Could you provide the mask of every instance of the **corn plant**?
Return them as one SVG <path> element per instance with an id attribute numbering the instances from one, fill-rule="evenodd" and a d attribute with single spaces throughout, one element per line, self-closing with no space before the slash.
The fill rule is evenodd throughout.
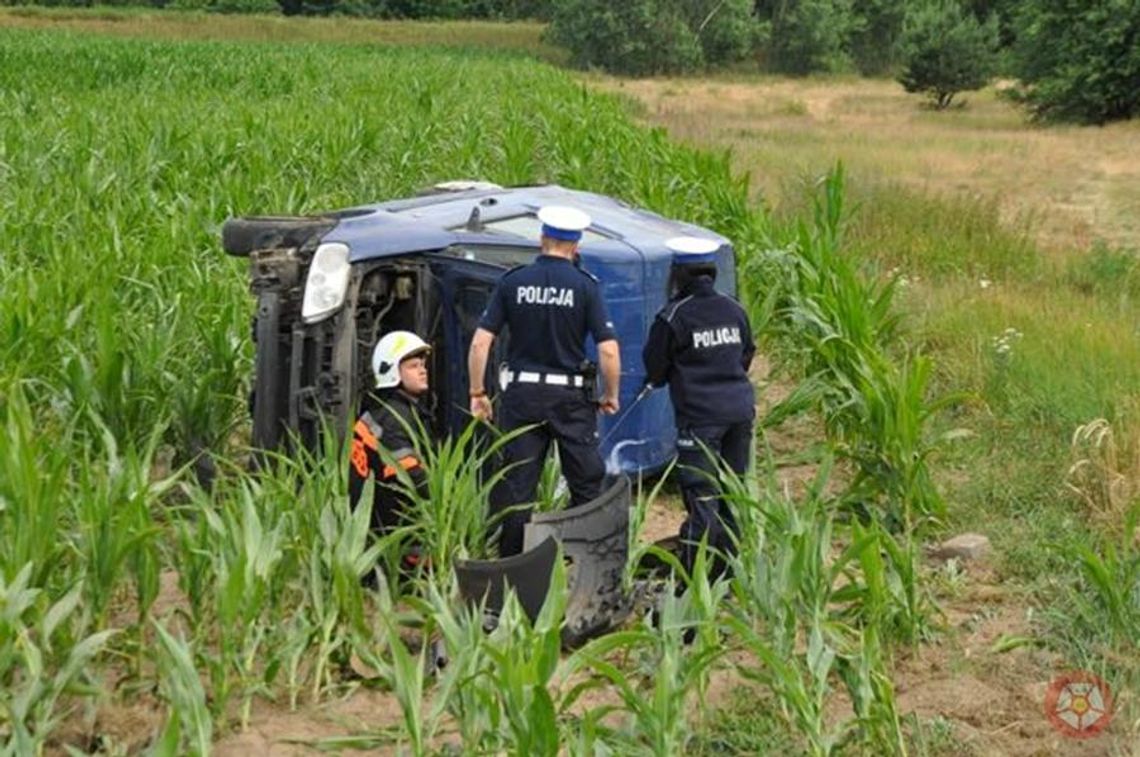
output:
<path id="1" fill-rule="evenodd" d="M 804 501 L 795 502 L 770 490 L 749 503 L 745 485 L 727 475 L 730 500 L 750 516 L 743 519 L 742 533 L 749 533 L 751 519 L 758 516 L 763 537 L 755 542 L 741 538 L 738 554 L 730 560 L 733 598 L 727 622 L 733 636 L 754 661 L 736 665 L 740 674 L 774 693 L 779 713 L 800 735 L 809 754 L 830 755 L 860 738 L 877 750 L 900 752 L 902 743 L 877 627 L 869 624 L 865 630 L 845 619 L 853 604 L 878 622 L 879 615 L 894 609 L 885 590 L 882 565 L 866 558 L 868 550 L 879 550 L 878 536 L 860 533 L 844 551 L 834 557 L 834 506 L 821 499 L 830 471 L 830 462 L 825 460 Z M 856 719 L 832 726 L 824 715 L 836 675 L 845 682 L 855 708 Z M 871 568 L 864 584 L 851 588 L 860 578 L 854 566 L 864 556 Z"/>
<path id="2" fill-rule="evenodd" d="M 496 465 L 506 445 L 526 429 L 520 429 L 510 433 L 494 434 L 480 422 L 470 422 L 459 435 L 432 440 L 423 427 L 407 429 L 415 444 L 425 477 L 422 488 L 417 487 L 407 471 L 398 465 L 393 465 L 397 473 L 396 486 L 412 504 L 408 518 L 409 538 L 417 544 L 432 566 L 432 575 L 446 580 L 456 559 L 485 554 L 495 522 L 487 517 L 489 494 L 503 479 L 512 465 Z M 386 464 L 394 464 L 387 450 L 381 449 Z"/>
<path id="3" fill-rule="evenodd" d="M 816 513 L 788 503 L 765 511 L 767 539 L 763 553 L 744 549 L 732 565 L 735 605 L 728 622 L 735 636 L 758 664 L 737 666 L 741 675 L 769 688 L 776 694 L 779 706 L 805 740 L 812 754 L 831 754 L 839 739 L 829 732 L 823 717 L 836 651 L 825 629 L 828 625 L 827 602 L 830 591 L 825 563 L 830 545 L 830 519 L 813 517 Z M 803 653 L 796 646 L 801 633 L 808 643 Z"/>
<path id="4" fill-rule="evenodd" d="M 391 640 L 390 660 L 381 663 L 403 712 L 403 727 L 396 736 L 377 734 L 337 740 L 336 744 L 370 745 L 405 740 L 413 754 L 427 754 L 446 716 L 456 724 L 464 753 L 556 754 L 559 744 L 559 713 L 550 686 L 560 658 L 562 621 L 565 604 L 565 570 L 558 561 L 553 575 L 551 589 L 540 615 L 533 624 L 527 619 L 513 593 L 509 592 L 494 629 L 489 633 L 483 622 L 483 606 L 459 606 L 451 598 L 453 591 L 443 590 L 434 582 L 425 585 L 426 596 L 405 598 L 424 621 L 423 634 L 418 653 L 411 653 L 397 635 L 397 614 L 387 591 L 381 591 L 377 608 L 379 622 L 385 627 Z M 429 698 L 427 677 L 436 664 L 427 665 L 429 650 L 438 647 L 428 640 L 437 637 L 445 656 Z"/>
<path id="5" fill-rule="evenodd" d="M 800 221 L 790 230 L 772 228 L 754 241 L 764 248 L 741 265 L 745 278 L 757 282 L 749 288 L 752 318 L 761 325 L 760 335 L 778 344 L 804 366 L 807 384 L 796 391 L 797 405 L 815 398 L 831 441 L 858 468 L 852 498 L 862 509 L 871 504 L 893 529 L 923 529 L 941 520 L 946 507 L 929 472 L 928 459 L 943 443 L 964 433 L 957 430 L 936 436 L 929 430 L 933 416 L 946 407 L 965 398 L 955 393 L 931 401 L 927 397 L 931 363 L 918 355 L 898 366 L 890 353 L 898 347 L 899 315 L 893 307 L 894 283 L 863 282 L 851 261 L 841 254 L 844 221 L 844 173 L 841 165 L 826 178 L 814 199 L 814 222 Z"/>
<path id="6" fill-rule="evenodd" d="M 215 717 L 224 717 L 231 697 L 235 693 L 240 697 L 240 719 L 243 726 L 247 724 L 253 695 L 265 690 L 260 676 L 266 665 L 265 655 L 273 653 L 276 619 L 267 611 L 275 604 L 282 575 L 276 571 L 282 558 L 287 529 L 286 518 L 265 503 L 256 484 L 246 479 L 237 486 L 235 503 L 216 512 L 199 491 L 197 513 L 207 524 L 201 533 L 208 540 L 197 547 L 210 555 L 214 600 L 210 609 L 216 625 L 217 648 L 212 651 L 199 646 L 199 652 L 205 659 L 214 696 L 211 703 Z"/>
<path id="7" fill-rule="evenodd" d="M 552 512 L 564 509 L 569 503 L 569 490 L 567 482 L 561 473 L 561 465 L 556 444 L 552 448 L 544 463 L 536 490 L 535 512 Z"/>
<path id="8" fill-rule="evenodd" d="M 1105 539 L 1097 549 L 1087 544 L 1060 545 L 1053 547 L 1078 567 L 1083 591 L 1076 592 L 1077 603 L 1089 629 L 1103 629 L 1102 633 L 1113 649 L 1130 650 L 1140 636 L 1140 537 L 1140 505 L 1133 504 L 1127 511 L 1121 533 L 1116 540 Z"/>
<path id="9" fill-rule="evenodd" d="M 484 608 L 481 604 L 459 606 L 453 600 L 458 588 L 441 589 L 435 582 L 427 586 L 427 595 L 419 606 L 421 614 L 427 619 L 427 628 L 438 634 L 446 657 L 446 664 L 439 672 L 436 686 L 432 696 L 433 718 L 446 713 L 454 722 L 464 749 L 475 753 L 492 753 L 503 748 L 502 732 L 504 719 L 503 704 L 493 685 L 492 660 L 487 651 L 487 633 L 484 623 Z"/>
<path id="10" fill-rule="evenodd" d="M 559 741 L 558 714 L 550 689 L 560 659 L 562 626 L 566 603 L 566 576 L 563 561 L 558 559 L 555 564 L 547 597 L 533 625 L 529 622 L 513 592 L 509 592 L 494 631 L 486 638 L 484 652 L 490 660 L 489 675 L 482 680 L 496 692 L 505 721 L 508 749 L 514 755 L 545 755 L 551 757 L 558 753 Z"/>
<path id="11" fill-rule="evenodd" d="M 318 699 L 323 688 L 332 683 L 331 675 L 337 667 L 344 667 L 353 649 L 366 652 L 373 645 L 375 635 L 366 622 L 364 591 L 361 580 L 376 568 L 378 556 L 395 540 L 370 544 L 370 507 L 358 507 L 354 512 L 348 512 L 347 504 L 325 504 L 321 510 L 318 546 L 309 555 L 306 587 L 308 614 L 316 635 L 314 639 L 316 658 L 312 684 L 312 697 Z"/>
<path id="12" fill-rule="evenodd" d="M 650 505 L 657 500 L 675 466 L 675 461 L 671 461 L 651 488 L 647 491 L 643 487 L 644 482 L 639 480 L 630 516 L 628 535 L 628 560 L 623 580 L 627 591 L 632 589 L 635 575 L 644 557 L 651 554 L 660 560 L 664 561 L 675 570 L 679 570 L 680 566 L 673 557 L 653 545 L 642 543 L 641 537 Z"/>
<path id="13" fill-rule="evenodd" d="M 727 650 L 718 629 L 718 613 L 729 588 L 726 581 L 709 582 L 707 577 L 710 560 L 706 543 L 701 542 L 687 590 L 680 591 L 671 579 L 663 590 L 652 618 L 646 617 L 633 629 L 620 631 L 595 639 L 574 653 L 567 662 L 564 676 L 585 671 L 589 678 L 570 689 L 563 706 L 567 708 L 585 692 L 600 686 L 613 687 L 621 704 L 603 706 L 600 712 L 588 713 L 579 727 L 583 739 L 598 729 L 598 721 L 616 707 L 629 716 L 625 732 L 613 734 L 603 730 L 601 739 L 626 745 L 622 749 L 643 749 L 660 756 L 684 753 L 692 734 L 691 703 L 696 698 L 702 711 L 704 695 L 712 669 Z"/>
<path id="14" fill-rule="evenodd" d="M 4 421 L 6 442 L 0 455 L 0 575 L 12 582 L 18 573 L 30 566 L 33 573 L 30 583 L 42 587 L 58 575 L 66 560 L 65 543 L 59 539 L 60 526 L 64 523 L 72 492 L 69 485 L 71 432 L 65 424 L 39 422 L 35 416 L 22 387 L 16 385 L 9 388 L 6 398 L 0 402 L 0 417 Z"/>
<path id="15" fill-rule="evenodd" d="M 852 703 L 855 720 L 852 740 L 865 750 L 883 753 L 905 755 L 908 751 L 899 716 L 894 686 L 889 676 L 884 652 L 885 646 L 874 626 L 862 629 L 857 642 L 852 643 L 849 654 L 839 657 L 838 670 Z"/>
<path id="16" fill-rule="evenodd" d="M 156 426 L 142 447 L 136 449 L 132 442 L 122 451 L 111 431 L 99 418 L 92 415 L 89 422 L 100 429 L 100 443 L 91 445 L 99 452 L 90 455 L 78 472 L 80 488 L 85 494 L 74 500 L 76 530 L 72 545 L 80 557 L 85 578 L 86 598 L 95 622 L 100 624 L 126 570 L 132 570 L 137 597 L 140 625 L 158 593 L 159 556 L 156 542 L 162 530 L 151 516 L 150 505 L 174 487 L 178 474 L 154 482 L 150 481 L 154 458 L 165 429 L 162 425 Z"/>
<path id="17" fill-rule="evenodd" d="M 412 654 L 398 635 L 395 621 L 388 613 L 380 617 L 394 643 L 389 645 L 391 660 L 388 667 L 388 677 L 403 714 L 403 733 L 407 738 L 412 754 L 418 757 L 427 753 L 429 744 L 439 723 L 440 710 L 436 709 L 427 710 L 432 717 L 425 719 L 424 693 L 427 670 L 428 638 L 424 638 L 417 654 Z"/>
<path id="18" fill-rule="evenodd" d="M 268 479 L 277 482 L 279 497 L 292 491 L 293 548 L 297 561 L 296 568 L 303 599 L 296 631 L 309 639 L 311 663 L 310 697 L 317 701 L 333 683 L 339 670 L 346 669 L 353 650 L 361 652 L 372 662 L 376 662 L 369 652 L 377 638 L 377 630 L 368 623 L 364 580 L 376 571 L 382 556 L 390 574 L 394 576 L 398 560 L 397 547 L 404 534 L 398 533 L 376 541 L 370 533 L 372 498 L 367 492 L 355 509 L 350 511 L 347 490 L 347 450 L 328 442 L 325 449 L 340 450 L 340 455 L 303 456 L 300 462 L 278 459 L 278 477 Z M 295 658 L 289 669 L 295 672 L 300 661 Z"/>
<path id="19" fill-rule="evenodd" d="M 195 657 L 185 640 L 173 637 L 159 622 L 152 624 L 160 643 L 157 652 L 160 688 L 169 706 L 167 722 L 152 752 L 158 757 L 173 757 L 184 754 L 209 755 L 211 747 L 213 724 L 204 689 L 194 662 Z"/>
<path id="20" fill-rule="evenodd" d="M 94 697 L 98 692 L 88 673 L 88 667 L 116 631 L 107 629 L 85 635 L 88 625 L 80 605 L 83 590 L 80 584 L 46 608 L 41 599 L 41 590 L 32 586 L 33 564 L 28 562 L 9 583 L 0 577 L 0 730 L 0 755 L 40 755 L 54 731 L 68 716 L 67 700 L 73 697 Z"/>

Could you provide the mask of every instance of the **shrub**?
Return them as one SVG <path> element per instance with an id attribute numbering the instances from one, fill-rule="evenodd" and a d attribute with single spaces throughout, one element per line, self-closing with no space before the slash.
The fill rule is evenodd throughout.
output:
<path id="1" fill-rule="evenodd" d="M 956 0 L 934 0 L 918 7 L 908 15 L 900 44 L 905 68 L 898 79 L 907 91 L 927 94 L 938 109 L 947 108 L 957 92 L 978 89 L 986 84 L 996 65 L 997 31 L 996 18 L 980 24 L 974 16 L 963 10 Z"/>
<path id="2" fill-rule="evenodd" d="M 756 24 L 752 15 L 753 7 L 752 0 L 699 0 L 679 3 L 680 9 L 685 15 L 688 26 L 698 38 L 706 64 L 728 63 L 744 59 L 752 51 Z"/>
<path id="3" fill-rule="evenodd" d="M 1140 115 L 1140 4 L 1131 0 L 1033 0 L 1025 5 L 1018 16 L 1013 61 L 1015 72 L 1027 87 L 1019 94 L 1036 118 L 1098 124 Z"/>
<path id="4" fill-rule="evenodd" d="M 596 67 L 618 73 L 634 75 L 650 75 L 691 71 L 700 67 L 705 60 L 697 37 L 675 5 L 659 0 L 632 0 L 616 4 L 608 0 L 562 0 L 555 9 L 549 32 L 551 41 L 564 46 L 570 51 L 572 64 L 583 68 Z"/>
<path id="5" fill-rule="evenodd" d="M 894 0 L 854 0 L 853 10 L 855 18 L 849 44 L 853 61 L 859 72 L 865 75 L 885 74 L 897 60 L 898 40 L 902 32 L 907 6 Z"/>
<path id="6" fill-rule="evenodd" d="M 849 67 L 850 61 L 846 48 L 848 39 L 856 23 L 852 8 L 852 0 L 759 0 L 756 5 L 756 13 L 761 22 L 762 34 L 767 40 L 765 55 L 769 67 L 774 70 L 792 74 L 804 74 L 816 71 L 833 71 Z"/>
<path id="7" fill-rule="evenodd" d="M 269 14 L 279 12 L 280 8 L 278 0 L 212 0 L 209 6 L 210 10 L 223 13 L 250 13 Z"/>

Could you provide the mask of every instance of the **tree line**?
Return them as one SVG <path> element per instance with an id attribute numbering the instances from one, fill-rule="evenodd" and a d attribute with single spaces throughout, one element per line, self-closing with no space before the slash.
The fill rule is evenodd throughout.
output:
<path id="1" fill-rule="evenodd" d="M 894 75 L 908 91 L 926 94 L 937 108 L 949 107 L 956 93 L 982 87 L 998 74 L 1018 81 L 1008 95 L 1026 105 L 1035 118 L 1099 124 L 1140 115 L 1140 0 L 622 0 L 557 0 L 551 4 L 549 38 L 569 49 L 575 65 L 634 75 L 675 74 L 746 63 L 770 72 L 799 75 L 821 72 L 854 72 L 871 76 Z"/>
<path id="2" fill-rule="evenodd" d="M 633 76 L 682 74 L 732 67 L 795 75 L 832 71 L 896 77 L 908 91 L 926 94 L 939 109 L 951 105 L 958 92 L 980 88 L 997 75 L 1020 82 L 1008 94 L 1026 105 L 1036 118 L 1101 124 L 1140 115 L 1140 0 L 616 0 L 149 0 L 154 6 L 222 12 L 278 12 L 288 15 L 344 15 L 400 19 L 531 19 L 549 22 L 546 39 L 567 49 L 572 65 Z M 42 5 L 138 4 L 140 0 L 31 0 Z M 1 5 L 23 0 L 0 0 Z"/>

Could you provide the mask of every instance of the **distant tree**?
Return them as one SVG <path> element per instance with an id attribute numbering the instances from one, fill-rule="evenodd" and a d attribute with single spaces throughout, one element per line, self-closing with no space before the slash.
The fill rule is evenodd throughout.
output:
<path id="1" fill-rule="evenodd" d="M 417 19 L 421 18 L 444 19 L 453 19 L 469 15 L 466 11 L 467 3 L 462 0 L 383 0 L 380 4 L 381 12 L 384 17 Z"/>
<path id="2" fill-rule="evenodd" d="M 612 72 L 639 76 L 693 71 L 702 67 L 707 61 L 715 63 L 738 57 L 747 51 L 751 37 L 751 27 L 743 22 L 740 12 L 747 4 L 726 0 L 560 0 L 555 4 L 548 33 L 549 41 L 563 46 L 570 52 L 572 63 L 580 67 L 598 67 Z"/>
<path id="3" fill-rule="evenodd" d="M 756 0 L 755 12 L 761 26 L 760 35 L 766 41 L 763 47 L 767 66 L 772 70 L 793 74 L 804 74 L 816 71 L 830 71 L 841 70 L 850 66 L 848 42 L 852 32 L 858 25 L 853 9 L 853 0 Z"/>
<path id="4" fill-rule="evenodd" d="M 277 12 L 279 8 L 277 0 L 210 0 L 209 10 L 220 13 L 231 13 L 235 14 L 250 13 L 268 14 Z"/>
<path id="5" fill-rule="evenodd" d="M 897 0 L 854 0 L 852 8 L 853 20 L 850 31 L 849 46 L 852 59 L 859 72 L 866 75 L 875 75 L 887 73 L 897 61 L 898 45 L 906 14 L 906 4 Z"/>
<path id="6" fill-rule="evenodd" d="M 521 18 L 537 18 L 550 3 L 540 0 L 277 0 L 284 15 L 346 15 L 404 19 Z M 217 0 L 237 2 L 260 2 L 260 0 Z"/>
<path id="7" fill-rule="evenodd" d="M 907 91 L 927 94 L 939 110 L 948 107 L 958 92 L 980 89 L 987 83 L 995 68 L 998 30 L 995 18 L 983 23 L 962 8 L 956 0 L 929 0 L 912 8 L 907 17 L 900 42 L 901 58 L 904 68 L 898 79 Z"/>
<path id="8" fill-rule="evenodd" d="M 512 19 L 526 19 L 549 20 L 554 4 L 552 0 L 471 0 L 468 4 L 471 16 L 485 18 Z"/>
<path id="9" fill-rule="evenodd" d="M 1034 116 L 1043 119 L 1099 124 L 1140 115 L 1140 0 L 1028 0 L 1018 13 L 1013 58 L 1015 72 L 1025 86 L 1017 96 L 1027 104 Z"/>
<path id="10" fill-rule="evenodd" d="M 985 22 L 996 15 L 999 31 L 999 43 L 1001 48 L 1009 47 L 1015 39 L 1015 24 L 1019 4 L 1022 0 L 963 0 L 963 7 L 968 10 L 981 22 Z"/>
<path id="11" fill-rule="evenodd" d="M 177 10 L 192 10 L 219 13 L 229 13 L 238 14 L 255 13 L 268 14 L 277 12 L 279 8 L 278 0 L 171 0 L 164 7 Z"/>
<path id="12" fill-rule="evenodd" d="M 752 0 L 671 0 L 683 16 L 700 43 L 704 60 L 710 66 L 742 60 L 751 53 L 754 45 L 756 24 L 752 14 L 753 8 Z"/>

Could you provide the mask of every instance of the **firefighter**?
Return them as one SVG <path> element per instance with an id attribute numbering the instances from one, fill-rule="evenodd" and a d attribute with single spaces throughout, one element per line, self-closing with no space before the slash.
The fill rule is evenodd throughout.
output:
<path id="1" fill-rule="evenodd" d="M 717 241 L 691 237 L 677 237 L 665 243 L 673 253 L 670 282 L 671 298 L 654 319 L 642 353 L 649 385 L 660 386 L 668 383 L 676 420 L 679 478 L 687 516 L 680 529 L 681 563 L 691 571 L 699 542 L 707 536 L 708 545 L 724 555 L 733 553 L 737 528 L 733 513 L 718 491 L 717 465 L 722 463 L 739 475 L 745 473 L 750 457 L 755 411 L 754 390 L 747 373 L 755 350 L 747 314 L 736 300 L 715 290 Z M 714 574 L 723 572 L 723 560 L 714 559 Z"/>
<path id="2" fill-rule="evenodd" d="M 599 282 L 577 264 L 579 243 L 591 220 L 586 213 L 571 207 L 549 206 L 540 209 L 542 253 L 532 263 L 508 271 L 499 281 L 473 337 L 468 357 L 470 409 L 474 417 L 491 421 L 493 412 L 484 384 L 488 356 L 496 336 L 507 326 L 510 334 L 507 368 L 502 377 L 505 387 L 499 407 L 499 425 L 505 432 L 536 424 L 510 441 L 505 451 L 511 467 L 504 481 L 505 495 L 496 494 L 492 506 L 494 515 L 511 508 L 502 520 L 499 544 L 500 558 L 522 552 L 524 530 L 550 443 L 556 441 L 563 474 L 570 490 L 572 506 L 582 505 L 600 495 L 605 470 L 598 443 L 597 413 L 614 414 L 619 408 L 620 356 L 614 328 L 607 316 Z M 587 335 L 592 336 L 597 346 L 604 389 L 600 402 L 593 397 L 593 378 L 585 376 Z"/>
<path id="3" fill-rule="evenodd" d="M 406 513 L 408 495 L 398 482 L 397 465 L 407 471 L 412 481 L 423 494 L 426 477 L 411 435 L 423 426 L 419 402 L 427 394 L 429 383 L 426 359 L 431 347 L 414 333 L 407 331 L 392 331 L 382 337 L 374 348 L 371 363 L 375 381 L 377 409 L 362 413 L 353 427 L 349 486 L 351 506 L 355 508 L 370 477 L 375 479 L 372 521 L 373 532 L 380 534 L 397 527 Z M 388 454 L 381 456 L 381 448 Z"/>

